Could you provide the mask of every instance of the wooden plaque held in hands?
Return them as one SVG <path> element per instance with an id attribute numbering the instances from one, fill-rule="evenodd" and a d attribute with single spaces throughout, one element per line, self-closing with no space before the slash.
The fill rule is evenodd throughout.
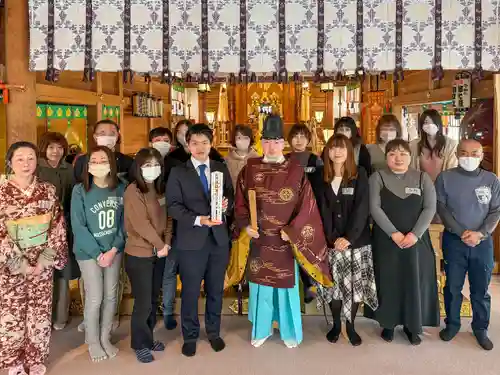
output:
<path id="1" fill-rule="evenodd" d="M 250 224 L 252 229 L 257 230 L 258 230 L 257 219 L 257 213 L 256 198 L 256 194 L 255 190 L 251 189 L 249 191 L 248 189 L 248 194 L 250 213 Z"/>
<path id="2" fill-rule="evenodd" d="M 223 172 L 216 171 L 211 173 L 211 220 L 221 222 L 223 214 L 222 204 L 223 200 Z"/>

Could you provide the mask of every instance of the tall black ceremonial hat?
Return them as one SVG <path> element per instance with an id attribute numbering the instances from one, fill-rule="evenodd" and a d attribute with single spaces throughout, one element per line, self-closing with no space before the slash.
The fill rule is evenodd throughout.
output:
<path id="1" fill-rule="evenodd" d="M 262 139 L 284 139 L 283 130 L 283 122 L 280 116 L 274 115 L 269 115 L 265 120 L 263 126 L 262 135 Z"/>

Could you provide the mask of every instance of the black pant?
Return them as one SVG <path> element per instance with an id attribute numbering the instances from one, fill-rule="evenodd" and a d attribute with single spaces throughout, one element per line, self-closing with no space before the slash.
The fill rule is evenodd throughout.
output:
<path id="1" fill-rule="evenodd" d="M 312 279 L 306 271 L 300 267 L 299 270 L 300 279 L 301 279 L 303 286 L 304 290 L 306 290 L 310 289 L 313 285 Z"/>
<path id="2" fill-rule="evenodd" d="M 475 332 L 487 330 L 489 326 L 491 307 L 491 298 L 488 290 L 494 265 L 494 251 L 492 238 L 488 237 L 475 247 L 470 247 L 461 241 L 460 237 L 449 232 L 445 231 L 442 238 L 443 255 L 445 262 L 446 283 L 444 289 L 444 298 L 446 314 L 445 324 L 459 330 L 461 325 L 460 314 L 463 296 L 462 291 L 467 273 L 470 286 L 470 297 L 473 313 L 472 328 Z"/>
<path id="3" fill-rule="evenodd" d="M 198 316 L 198 301 L 202 280 L 204 280 L 204 288 L 206 296 L 205 327 L 208 338 L 214 339 L 220 336 L 220 326 L 225 273 L 229 258 L 229 250 L 228 246 L 218 246 L 211 234 L 207 237 L 206 245 L 201 250 L 180 250 L 177 252 L 179 267 L 180 278 L 182 283 L 181 300 L 181 311 L 182 333 L 185 342 L 193 342 L 198 339 L 200 327 Z"/>
<path id="4" fill-rule="evenodd" d="M 165 259 L 154 257 L 136 257 L 127 254 L 125 260 L 125 269 L 129 278 L 134 299 L 134 305 L 131 320 L 131 348 L 135 350 L 146 349 L 151 349 L 153 345 L 153 331 L 156 324 L 158 302 L 162 285 L 163 273 L 165 266 Z"/>

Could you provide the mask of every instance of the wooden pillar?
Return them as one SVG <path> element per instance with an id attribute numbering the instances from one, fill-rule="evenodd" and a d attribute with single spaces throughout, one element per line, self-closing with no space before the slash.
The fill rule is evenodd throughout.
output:
<path id="1" fill-rule="evenodd" d="M 155 127 L 154 122 L 154 118 L 150 117 L 149 119 L 148 117 L 148 132 L 154 128 Z M 153 83 L 151 79 L 148 83 L 148 94 L 152 96 L 153 94 Z"/>
<path id="2" fill-rule="evenodd" d="M 494 74 L 493 78 L 494 92 L 494 121 L 493 134 L 494 138 L 493 157 L 493 171 L 498 177 L 500 174 L 500 107 L 500 74 Z M 496 269 L 496 273 L 500 272 L 499 271 L 498 267 L 500 260 L 500 228 L 497 228 L 494 234 L 494 253 Z"/>
<path id="3" fill-rule="evenodd" d="M 247 110 L 247 89 L 248 85 L 244 84 L 237 84 L 235 90 L 235 124 L 249 124 Z"/>
<path id="4" fill-rule="evenodd" d="M 120 105 L 120 115 L 119 119 L 120 135 L 120 152 L 124 153 L 124 147 L 126 134 L 126 130 L 124 124 L 125 124 L 124 120 L 125 112 L 126 101 L 124 95 L 124 91 L 123 72 L 118 72 L 117 78 L 118 90 L 118 94 L 121 100 Z"/>
<path id="5" fill-rule="evenodd" d="M 7 148 L 6 131 L 6 120 L 5 105 L 0 102 L 0 172 L 3 173 L 5 165 L 5 157 Z M 0 81 L 6 78 L 2 77 L 4 73 L 5 61 L 5 24 L 4 9 L 0 7 Z"/>
<path id="6" fill-rule="evenodd" d="M 334 127 L 334 97 L 333 92 L 328 91 L 327 93 L 326 91 L 326 112 L 324 116 L 323 123 L 323 128 L 327 128 L 330 129 Z"/>
<path id="7" fill-rule="evenodd" d="M 23 140 L 37 143 L 36 116 L 36 75 L 28 70 L 30 46 L 29 41 L 28 1 L 12 0 L 6 0 L 5 5 L 5 30 L 9 30 L 5 34 L 5 47 L 6 77 L 7 83 L 15 85 L 23 85 L 26 89 L 24 92 L 11 90 L 9 94 L 10 98 L 10 102 L 6 107 L 6 138 L 9 145 L 17 141 Z"/>

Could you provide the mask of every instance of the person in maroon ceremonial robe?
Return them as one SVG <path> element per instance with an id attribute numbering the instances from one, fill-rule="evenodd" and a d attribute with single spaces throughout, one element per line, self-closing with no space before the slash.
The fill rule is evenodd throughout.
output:
<path id="1" fill-rule="evenodd" d="M 281 338 L 287 347 L 294 348 L 302 341 L 302 331 L 299 289 L 299 264 L 310 276 L 321 284 L 331 286 L 327 260 L 327 249 L 320 216 L 312 190 L 303 168 L 298 162 L 284 157 L 283 122 L 279 116 L 269 116 L 264 123 L 262 137 L 263 158 L 249 159 L 239 176 L 236 187 L 235 206 L 235 218 L 238 240 L 234 243 L 225 286 L 230 286 L 240 282 L 245 272 L 250 287 L 249 306 L 249 320 L 253 323 L 252 334 L 252 345 L 259 347 L 273 334 L 273 321 L 278 322 Z M 257 229 L 251 227 L 250 203 L 248 196 L 249 189 L 256 192 L 256 205 Z"/>

